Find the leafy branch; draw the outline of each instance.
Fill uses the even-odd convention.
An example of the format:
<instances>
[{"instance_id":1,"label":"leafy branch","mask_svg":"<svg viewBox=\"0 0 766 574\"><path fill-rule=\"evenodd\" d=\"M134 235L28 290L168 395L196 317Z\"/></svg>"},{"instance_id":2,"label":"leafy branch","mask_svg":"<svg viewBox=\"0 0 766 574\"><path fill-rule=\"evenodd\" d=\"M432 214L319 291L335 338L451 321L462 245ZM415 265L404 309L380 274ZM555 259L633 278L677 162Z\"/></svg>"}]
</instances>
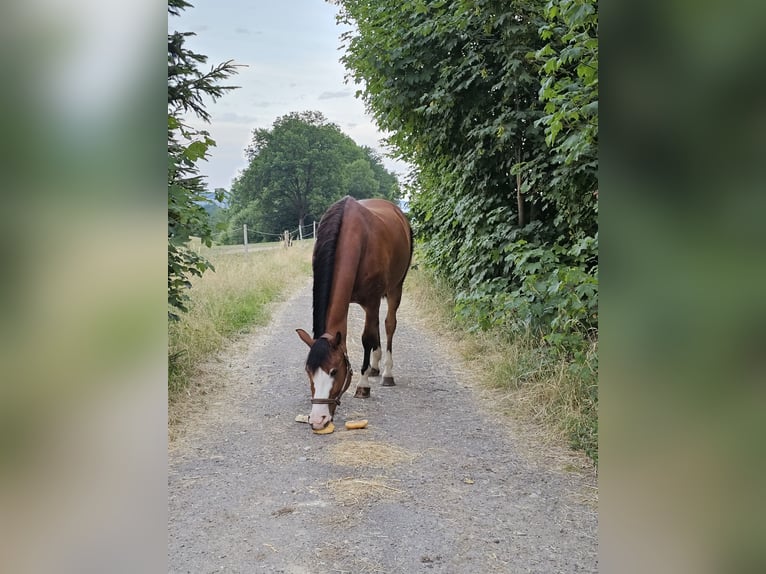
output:
<instances>
[{"instance_id":1,"label":"leafy branch","mask_svg":"<svg viewBox=\"0 0 766 574\"><path fill-rule=\"evenodd\" d=\"M198 67L207 62L207 57L185 48L184 42L193 32L168 34L168 305L168 318L177 321L180 312L186 312L191 276L200 276L208 269L214 269L209 261L189 248L187 244L192 235L199 236L204 244L211 245L212 233L206 212L201 204L205 199L206 185L198 170L198 162L207 158L210 148L216 145L206 130L194 129L182 121L182 115L191 112L208 124L211 118L205 107L205 98L209 97L214 101L237 86L218 85L237 72L237 65L230 61L214 66L207 72L201 72ZM176 16L192 5L182 0L168 0L168 11L171 16ZM216 192L216 199L222 200L220 192Z\"/></svg>"}]
</instances>

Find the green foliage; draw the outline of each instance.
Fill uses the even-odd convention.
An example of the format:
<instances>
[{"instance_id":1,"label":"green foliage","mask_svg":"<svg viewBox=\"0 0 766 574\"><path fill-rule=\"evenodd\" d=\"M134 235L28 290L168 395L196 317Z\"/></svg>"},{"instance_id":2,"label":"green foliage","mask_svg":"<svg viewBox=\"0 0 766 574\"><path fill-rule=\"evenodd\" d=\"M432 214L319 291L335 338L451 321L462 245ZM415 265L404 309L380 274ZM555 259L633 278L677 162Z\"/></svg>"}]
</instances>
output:
<instances>
[{"instance_id":1,"label":"green foliage","mask_svg":"<svg viewBox=\"0 0 766 574\"><path fill-rule=\"evenodd\" d=\"M364 197L381 197L393 201L401 199L402 195L398 180L396 175L388 171L384 166L380 155L374 149L362 145L361 149L364 154L363 159L367 161L377 183L377 189L369 195ZM353 190L349 181L347 194L353 195Z\"/></svg>"},{"instance_id":2,"label":"green foliage","mask_svg":"<svg viewBox=\"0 0 766 574\"><path fill-rule=\"evenodd\" d=\"M563 156L564 163L568 165L585 158L594 158L596 153L598 125L598 17L596 0L550 0L545 7L546 24L540 30L541 38L549 41L533 55L540 66L541 85L540 98L545 104L545 114L539 121L545 126L546 142L552 147L557 140L556 150Z\"/></svg>"},{"instance_id":3,"label":"green foliage","mask_svg":"<svg viewBox=\"0 0 766 574\"><path fill-rule=\"evenodd\" d=\"M500 326L519 331L534 329L552 346L574 352L597 331L597 194L596 190L597 80L596 4L587 0L542 1L460 0L382 0L373 4L362 0L343 0L339 20L354 26L344 39L347 47L343 60L360 89L359 94L401 157L416 165L416 179L411 188L411 213L416 233L422 243L424 262L446 278L457 291L457 310L480 328Z\"/></svg>"},{"instance_id":4,"label":"green foliage","mask_svg":"<svg viewBox=\"0 0 766 574\"><path fill-rule=\"evenodd\" d=\"M345 175L347 194L359 199L369 197L373 197L378 193L379 184L372 169L368 160L361 158L352 162L345 166Z\"/></svg>"},{"instance_id":5,"label":"green foliage","mask_svg":"<svg viewBox=\"0 0 766 574\"><path fill-rule=\"evenodd\" d=\"M550 148L553 167L550 180L551 198L559 214L557 222L570 231L571 241L576 242L584 235L593 237L596 230L597 176L598 160L598 17L596 0L549 0L544 7L546 23L540 30L540 35L547 43L539 50L528 55L538 65L541 84L539 91L540 100L545 103L543 117L536 123L545 129L546 142Z\"/></svg>"},{"instance_id":6,"label":"green foliage","mask_svg":"<svg viewBox=\"0 0 766 574\"><path fill-rule=\"evenodd\" d=\"M173 320L179 319L178 313L187 311L188 290L191 276L199 276L212 266L207 260L186 246L191 235L197 236L209 247L213 238L210 219L203 205L207 200L205 184L196 164L207 157L208 151L215 143L206 131L191 128L182 121L183 115L190 112L207 122L211 119L204 105L204 97L209 96L214 100L235 87L217 84L235 73L235 65L230 61L214 67L207 73L200 72L199 66L207 61L206 56L194 53L184 47L185 38L194 34L174 32L168 35L168 294L168 317ZM168 0L169 15L176 15L191 5L181 0ZM223 198L222 191L216 190L215 199L220 202Z\"/></svg>"},{"instance_id":7,"label":"green foliage","mask_svg":"<svg viewBox=\"0 0 766 574\"><path fill-rule=\"evenodd\" d=\"M250 161L247 167L233 182L228 241L240 241L243 222L264 233L275 234L318 219L328 206L345 195L351 195L358 198L373 197L398 198L399 188L395 176L385 170L380 159L372 150L359 146L318 111L293 112L276 120L271 129L256 129L246 153Z\"/></svg>"}]
</instances>

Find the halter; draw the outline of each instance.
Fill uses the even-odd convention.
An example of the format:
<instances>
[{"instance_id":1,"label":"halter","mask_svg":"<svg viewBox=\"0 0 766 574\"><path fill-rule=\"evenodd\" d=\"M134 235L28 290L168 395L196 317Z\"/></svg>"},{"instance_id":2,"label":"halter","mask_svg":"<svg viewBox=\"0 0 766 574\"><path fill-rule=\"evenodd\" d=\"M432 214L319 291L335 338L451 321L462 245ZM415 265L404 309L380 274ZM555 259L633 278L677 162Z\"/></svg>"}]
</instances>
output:
<instances>
[{"instance_id":1,"label":"halter","mask_svg":"<svg viewBox=\"0 0 766 574\"><path fill-rule=\"evenodd\" d=\"M343 356L347 371L347 372L343 387L339 394L334 398L311 398L311 404L331 404L340 405L340 398L350 385L353 373L350 362L346 353L344 352Z\"/></svg>"}]
</instances>

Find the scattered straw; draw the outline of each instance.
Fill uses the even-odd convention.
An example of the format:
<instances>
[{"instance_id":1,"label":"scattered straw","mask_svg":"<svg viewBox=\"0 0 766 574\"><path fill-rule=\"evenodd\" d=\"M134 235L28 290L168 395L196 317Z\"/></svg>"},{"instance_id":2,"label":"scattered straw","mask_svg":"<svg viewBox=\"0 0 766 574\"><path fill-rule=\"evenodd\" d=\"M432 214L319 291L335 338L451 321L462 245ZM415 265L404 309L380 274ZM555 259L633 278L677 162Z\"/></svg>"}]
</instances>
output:
<instances>
[{"instance_id":1,"label":"scattered straw","mask_svg":"<svg viewBox=\"0 0 766 574\"><path fill-rule=\"evenodd\" d=\"M418 456L400 448L373 441L346 440L336 443L329 451L330 459L335 464L357 468L365 467L384 468L403 463L410 463Z\"/></svg>"},{"instance_id":2,"label":"scattered straw","mask_svg":"<svg viewBox=\"0 0 766 574\"><path fill-rule=\"evenodd\" d=\"M328 489L339 504L343 506L349 506L368 502L372 499L376 500L389 499L401 495L404 491L387 484L386 481L393 480L386 477L365 478L349 477L332 480L327 483Z\"/></svg>"}]
</instances>

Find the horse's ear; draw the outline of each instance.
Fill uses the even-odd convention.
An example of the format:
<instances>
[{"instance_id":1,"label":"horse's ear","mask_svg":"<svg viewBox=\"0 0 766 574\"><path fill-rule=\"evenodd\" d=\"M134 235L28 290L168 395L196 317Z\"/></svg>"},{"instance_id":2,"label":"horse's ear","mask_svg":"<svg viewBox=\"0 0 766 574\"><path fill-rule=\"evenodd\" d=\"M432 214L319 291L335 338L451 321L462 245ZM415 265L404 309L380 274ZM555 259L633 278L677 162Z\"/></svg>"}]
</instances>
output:
<instances>
[{"instance_id":1,"label":"horse's ear","mask_svg":"<svg viewBox=\"0 0 766 574\"><path fill-rule=\"evenodd\" d=\"M337 332L335 337L334 342L335 346L340 346L340 345L342 338L341 332Z\"/></svg>"},{"instance_id":2,"label":"horse's ear","mask_svg":"<svg viewBox=\"0 0 766 574\"><path fill-rule=\"evenodd\" d=\"M315 341L305 330L301 329L296 329L296 331L301 340L305 342L309 347L312 347Z\"/></svg>"}]
</instances>

